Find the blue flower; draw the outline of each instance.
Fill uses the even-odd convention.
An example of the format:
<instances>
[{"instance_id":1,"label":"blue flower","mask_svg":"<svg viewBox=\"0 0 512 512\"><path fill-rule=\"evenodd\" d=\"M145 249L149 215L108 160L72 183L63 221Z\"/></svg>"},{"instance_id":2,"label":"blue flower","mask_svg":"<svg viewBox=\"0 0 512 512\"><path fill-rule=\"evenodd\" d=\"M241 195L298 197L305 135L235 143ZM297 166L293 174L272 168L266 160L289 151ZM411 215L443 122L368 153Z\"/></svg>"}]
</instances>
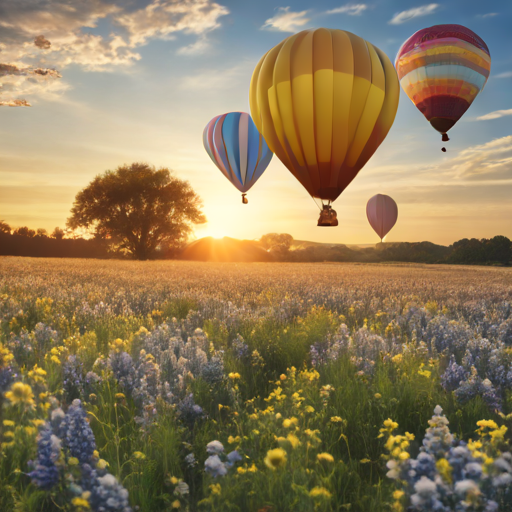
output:
<instances>
[{"instance_id":1,"label":"blue flower","mask_svg":"<svg viewBox=\"0 0 512 512\"><path fill-rule=\"evenodd\" d=\"M214 477L227 475L227 469L225 464L221 460L218 455L212 455L206 459L205 464L205 471Z\"/></svg>"},{"instance_id":2,"label":"blue flower","mask_svg":"<svg viewBox=\"0 0 512 512\"><path fill-rule=\"evenodd\" d=\"M61 446L61 442L59 438L53 434L50 424L47 421L40 431L38 438L38 445L37 460L33 463L34 469L28 474L34 484L43 489L48 490L55 486L59 480L59 471L56 464L60 456Z\"/></svg>"},{"instance_id":3,"label":"blue flower","mask_svg":"<svg viewBox=\"0 0 512 512\"><path fill-rule=\"evenodd\" d=\"M87 413L83 408L79 399L75 399L69 408L65 417L60 426L60 430L63 434L63 439L65 444L69 451L71 456L77 458L81 464L86 463L90 463L93 457L93 453L96 449L95 437L87 419Z\"/></svg>"}]
</instances>

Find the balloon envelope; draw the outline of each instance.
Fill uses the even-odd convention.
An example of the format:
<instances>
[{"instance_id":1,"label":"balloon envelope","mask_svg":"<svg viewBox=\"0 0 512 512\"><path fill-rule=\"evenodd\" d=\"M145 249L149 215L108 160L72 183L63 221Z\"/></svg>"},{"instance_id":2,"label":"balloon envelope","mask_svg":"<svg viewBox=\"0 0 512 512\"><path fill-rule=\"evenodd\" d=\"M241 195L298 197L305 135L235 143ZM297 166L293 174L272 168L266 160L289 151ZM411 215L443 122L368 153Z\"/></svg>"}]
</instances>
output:
<instances>
[{"instance_id":1,"label":"balloon envelope","mask_svg":"<svg viewBox=\"0 0 512 512\"><path fill-rule=\"evenodd\" d=\"M237 112L232 112L215 117L206 126L203 133L203 140L204 146L211 159L226 177L237 189L243 193L247 192L259 178L267 167L273 155L264 139L257 129L249 114Z\"/></svg>"},{"instance_id":2,"label":"balloon envelope","mask_svg":"<svg viewBox=\"0 0 512 512\"><path fill-rule=\"evenodd\" d=\"M485 84L490 73L491 60L489 50L484 41L472 31L464 26L453 24L449 25L438 25L418 31L405 41L397 55L395 63L402 88L435 129L444 134L455 124L466 111Z\"/></svg>"},{"instance_id":3,"label":"balloon envelope","mask_svg":"<svg viewBox=\"0 0 512 512\"><path fill-rule=\"evenodd\" d=\"M370 224L381 240L386 236L396 223L398 216L398 210L396 202L389 196L381 194L377 194L368 201L366 208L367 217Z\"/></svg>"},{"instance_id":4,"label":"balloon envelope","mask_svg":"<svg viewBox=\"0 0 512 512\"><path fill-rule=\"evenodd\" d=\"M399 86L396 72L390 60L382 51L358 36L341 30L320 28L315 30L306 30L289 37L270 50L263 56L253 72L250 89L250 104L252 117L270 148L313 197L334 201L356 176L385 138L395 118L399 96Z\"/></svg>"}]
</instances>

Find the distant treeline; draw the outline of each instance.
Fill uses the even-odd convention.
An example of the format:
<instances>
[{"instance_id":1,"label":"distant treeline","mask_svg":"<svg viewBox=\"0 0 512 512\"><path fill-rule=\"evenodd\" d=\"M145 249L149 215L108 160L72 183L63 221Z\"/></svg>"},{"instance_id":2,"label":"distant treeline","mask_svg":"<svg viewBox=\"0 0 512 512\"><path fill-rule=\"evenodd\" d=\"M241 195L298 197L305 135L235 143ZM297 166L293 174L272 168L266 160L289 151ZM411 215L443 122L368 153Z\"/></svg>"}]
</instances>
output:
<instances>
[{"instance_id":1,"label":"distant treeline","mask_svg":"<svg viewBox=\"0 0 512 512\"><path fill-rule=\"evenodd\" d=\"M160 259L179 257L183 259L196 259L204 261L271 261L294 262L403 262L502 265L512 265L512 243L506 236L496 236L490 239L462 239L447 247L429 242L406 243L379 243L372 247L347 246L340 244L333 245L295 242L290 234L265 234L259 241L238 240L226 237L222 240L215 240L210 237L193 242L181 253L173 250L157 251L156 257ZM0 255L43 257L89 258L127 258L125 254L110 251L108 240L75 238L63 238L67 234L58 228L50 235L43 229L35 231L25 227L16 229L12 234L7 228L0 230Z\"/></svg>"},{"instance_id":2,"label":"distant treeline","mask_svg":"<svg viewBox=\"0 0 512 512\"><path fill-rule=\"evenodd\" d=\"M20 234L0 233L0 255L43 257L89 258L109 258L114 256L108 250L108 245L104 240L76 238L78 239L53 238L46 236L28 236Z\"/></svg>"},{"instance_id":3,"label":"distant treeline","mask_svg":"<svg viewBox=\"0 0 512 512\"><path fill-rule=\"evenodd\" d=\"M490 239L462 239L447 247L428 242L406 243L378 243L375 247L361 248L342 245L311 245L292 249L291 245L279 244L270 248L269 252L275 261L291 261L310 262L329 261L352 262L388 262L392 261L403 262L467 264L508 265L512 264L512 242L505 236L496 236Z\"/></svg>"}]
</instances>

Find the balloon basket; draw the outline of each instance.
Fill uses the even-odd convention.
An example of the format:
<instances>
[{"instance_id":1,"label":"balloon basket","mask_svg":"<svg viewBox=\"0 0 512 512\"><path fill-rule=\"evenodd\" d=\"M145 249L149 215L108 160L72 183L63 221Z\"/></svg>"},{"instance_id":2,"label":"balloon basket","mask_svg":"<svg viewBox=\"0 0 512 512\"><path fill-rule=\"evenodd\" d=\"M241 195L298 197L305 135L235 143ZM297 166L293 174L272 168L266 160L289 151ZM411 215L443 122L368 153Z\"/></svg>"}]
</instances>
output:
<instances>
[{"instance_id":1,"label":"balloon basket","mask_svg":"<svg viewBox=\"0 0 512 512\"><path fill-rule=\"evenodd\" d=\"M317 225L319 227L333 227L338 226L338 222L336 210L335 212L330 205L323 205L323 209L321 210Z\"/></svg>"},{"instance_id":2,"label":"balloon basket","mask_svg":"<svg viewBox=\"0 0 512 512\"><path fill-rule=\"evenodd\" d=\"M242 194L242 203L244 204L248 204L248 199L246 198L246 194Z\"/></svg>"}]
</instances>

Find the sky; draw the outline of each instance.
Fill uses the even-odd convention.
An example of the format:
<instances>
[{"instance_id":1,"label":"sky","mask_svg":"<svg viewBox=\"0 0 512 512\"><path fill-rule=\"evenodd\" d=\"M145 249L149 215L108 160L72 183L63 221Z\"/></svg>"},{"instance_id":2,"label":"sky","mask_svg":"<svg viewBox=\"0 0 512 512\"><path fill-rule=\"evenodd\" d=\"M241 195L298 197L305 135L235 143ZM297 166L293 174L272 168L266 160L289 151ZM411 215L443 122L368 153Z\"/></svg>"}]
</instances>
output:
<instances>
[{"instance_id":1,"label":"sky","mask_svg":"<svg viewBox=\"0 0 512 512\"><path fill-rule=\"evenodd\" d=\"M14 227L25 225L50 230L65 226L75 195L99 174L122 165L140 161L174 170L177 177L188 180L203 201L207 224L194 228L194 237L210 236L255 239L268 232L290 233L295 239L332 243L367 244L379 241L366 220L365 204L375 193L389 194L398 203L399 220L385 241L428 241L448 245L461 238L489 238L499 234L512 238L512 4L511 0L446 0L437 4L411 0L358 0L351 2L332 0L71 0L1 0L0 9L0 218ZM248 193L249 205L242 205L239 193L213 164L203 147L202 131L213 116L232 111L250 112L248 92L252 72L262 55L289 35L309 28L328 27L354 32L385 52L393 62L400 45L417 30L444 22L462 24L477 33L488 45L492 59L491 74L485 87L466 114L451 131L446 153L441 152L440 134L433 129L402 90L395 122L383 144L334 204L340 224L335 228L317 228L318 208L302 186L275 156L261 178Z\"/></svg>"}]
</instances>

